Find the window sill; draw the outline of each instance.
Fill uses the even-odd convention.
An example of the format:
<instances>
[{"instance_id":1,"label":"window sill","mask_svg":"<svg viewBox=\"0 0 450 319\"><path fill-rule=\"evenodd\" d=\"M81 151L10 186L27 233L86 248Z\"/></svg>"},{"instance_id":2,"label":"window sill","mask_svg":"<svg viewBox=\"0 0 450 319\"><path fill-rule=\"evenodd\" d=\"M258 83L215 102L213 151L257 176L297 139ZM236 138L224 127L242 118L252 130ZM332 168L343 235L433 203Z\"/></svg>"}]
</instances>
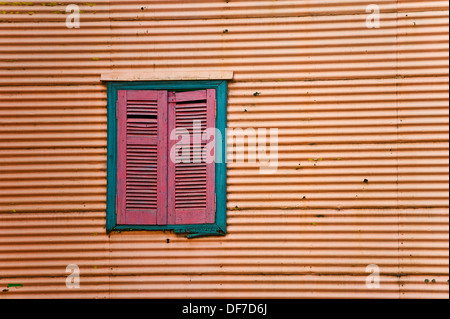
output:
<instances>
[{"instance_id":1,"label":"window sill","mask_svg":"<svg viewBox=\"0 0 450 319\"><path fill-rule=\"evenodd\" d=\"M118 225L112 229L113 232L130 231L172 231L176 234L184 234L188 238L195 238L207 236L225 236L226 232L223 228L216 224L204 224L200 225L167 225L161 226L123 225Z\"/></svg>"}]
</instances>

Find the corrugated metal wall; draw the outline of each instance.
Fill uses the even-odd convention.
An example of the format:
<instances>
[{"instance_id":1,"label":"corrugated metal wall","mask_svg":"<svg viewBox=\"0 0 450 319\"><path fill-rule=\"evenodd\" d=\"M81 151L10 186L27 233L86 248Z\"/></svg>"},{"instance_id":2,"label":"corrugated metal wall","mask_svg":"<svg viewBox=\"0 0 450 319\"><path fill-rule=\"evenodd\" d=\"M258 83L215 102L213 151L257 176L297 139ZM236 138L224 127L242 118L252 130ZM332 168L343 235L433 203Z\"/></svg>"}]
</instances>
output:
<instances>
[{"instance_id":1,"label":"corrugated metal wall","mask_svg":"<svg viewBox=\"0 0 450 319\"><path fill-rule=\"evenodd\" d=\"M0 298L80 297L84 298L149 297L322 297L449 298L448 123L448 0L386 0L174 1L145 1L93 0L92 4L76 0L68 2L0 2L0 292L10 284L23 284L0 293ZM229 85L228 127L279 127L279 171L273 175L260 175L253 164L228 164L228 235L224 238L185 239L172 234L140 232L105 235L106 177L106 86L100 82L100 74L111 71L234 70L236 78ZM66 29L65 5L79 3L81 10L81 29ZM376 263L381 269L381 288L370 290L365 286L367 265ZM66 289L66 265L77 264L81 269L81 289ZM379 4L382 14L381 29L366 29L367 5Z\"/></svg>"}]
</instances>

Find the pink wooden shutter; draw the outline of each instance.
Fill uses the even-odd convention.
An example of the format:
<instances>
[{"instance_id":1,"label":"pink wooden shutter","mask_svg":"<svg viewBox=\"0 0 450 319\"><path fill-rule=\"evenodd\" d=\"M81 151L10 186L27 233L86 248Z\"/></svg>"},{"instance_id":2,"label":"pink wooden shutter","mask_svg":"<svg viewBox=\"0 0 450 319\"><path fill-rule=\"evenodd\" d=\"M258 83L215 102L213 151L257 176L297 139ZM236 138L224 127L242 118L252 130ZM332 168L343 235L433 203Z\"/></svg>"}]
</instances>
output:
<instances>
[{"instance_id":1,"label":"pink wooden shutter","mask_svg":"<svg viewBox=\"0 0 450 319\"><path fill-rule=\"evenodd\" d=\"M117 196L117 221L119 225L162 225L167 224L167 91L153 91L119 90L118 95L117 109L118 133Z\"/></svg>"},{"instance_id":2,"label":"pink wooden shutter","mask_svg":"<svg viewBox=\"0 0 450 319\"><path fill-rule=\"evenodd\" d=\"M169 93L169 138L174 129L188 131L191 144L189 157L191 163L176 163L169 159L168 170L168 225L202 224L215 223L215 162L208 164L202 159L200 163L194 162L194 154L198 156L204 152L206 146L213 138L202 141L201 136L194 136L193 127L194 121L201 121L201 134L207 128L215 128L215 111L216 105L215 90L190 91L189 92ZM169 151L180 144L181 138L177 140L169 139ZM176 151L178 159L186 160L181 151Z\"/></svg>"}]
</instances>

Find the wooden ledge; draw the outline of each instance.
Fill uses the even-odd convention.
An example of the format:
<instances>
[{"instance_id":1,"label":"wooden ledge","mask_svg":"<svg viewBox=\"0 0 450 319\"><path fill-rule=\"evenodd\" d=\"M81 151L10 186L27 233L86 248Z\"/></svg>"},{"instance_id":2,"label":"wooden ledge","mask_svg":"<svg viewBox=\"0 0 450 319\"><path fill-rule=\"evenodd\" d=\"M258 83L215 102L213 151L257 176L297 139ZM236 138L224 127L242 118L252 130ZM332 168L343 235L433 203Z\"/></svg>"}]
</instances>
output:
<instances>
[{"instance_id":1,"label":"wooden ledge","mask_svg":"<svg viewBox=\"0 0 450 319\"><path fill-rule=\"evenodd\" d=\"M101 74L101 81L171 81L204 80L232 80L235 72L229 71L197 71L193 72L189 71L168 71L166 72L113 72Z\"/></svg>"}]
</instances>

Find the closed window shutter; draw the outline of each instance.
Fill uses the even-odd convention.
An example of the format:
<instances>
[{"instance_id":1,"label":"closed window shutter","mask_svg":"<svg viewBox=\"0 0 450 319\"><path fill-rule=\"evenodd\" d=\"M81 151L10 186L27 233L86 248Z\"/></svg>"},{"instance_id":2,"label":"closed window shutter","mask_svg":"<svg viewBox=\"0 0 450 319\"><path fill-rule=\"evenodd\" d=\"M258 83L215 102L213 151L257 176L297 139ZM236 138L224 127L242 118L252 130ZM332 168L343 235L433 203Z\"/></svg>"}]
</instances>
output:
<instances>
[{"instance_id":1,"label":"closed window shutter","mask_svg":"<svg viewBox=\"0 0 450 319\"><path fill-rule=\"evenodd\" d=\"M167 91L157 91L119 90L118 95L117 112L118 130L117 201L117 223L123 225L165 225L167 221Z\"/></svg>"},{"instance_id":2,"label":"closed window shutter","mask_svg":"<svg viewBox=\"0 0 450 319\"><path fill-rule=\"evenodd\" d=\"M215 128L215 116L216 100L215 89L175 93L169 92L169 133L176 129L179 140L169 139L169 151L177 147L175 152L177 161L170 160L168 166L168 224L173 225L202 224L215 223L215 161L208 163L204 160L205 147L214 137L209 140L202 140L201 134L206 128ZM190 153L183 152L187 147L179 142L189 140L185 137L189 131ZM201 132L194 129L194 123L201 126ZM190 163L186 163L188 158Z\"/></svg>"}]
</instances>

